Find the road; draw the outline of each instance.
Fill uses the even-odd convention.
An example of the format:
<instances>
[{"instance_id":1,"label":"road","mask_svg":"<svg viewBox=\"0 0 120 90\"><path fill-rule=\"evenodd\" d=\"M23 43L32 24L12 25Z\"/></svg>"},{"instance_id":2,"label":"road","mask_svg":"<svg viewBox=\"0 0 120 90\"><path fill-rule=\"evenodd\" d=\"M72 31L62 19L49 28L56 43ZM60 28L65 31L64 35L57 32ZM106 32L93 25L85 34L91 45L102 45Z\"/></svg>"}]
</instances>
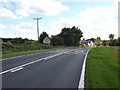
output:
<instances>
[{"instance_id":1,"label":"road","mask_svg":"<svg viewBox=\"0 0 120 90\"><path fill-rule=\"evenodd\" d=\"M0 73L2 76L2 88L78 88L82 67L86 52L91 48L76 48L74 49L65 49L52 51L39 53L29 55L18 57L7 59L1 60L0 62L2 62L2 72L0 72Z\"/></svg>"}]
</instances>

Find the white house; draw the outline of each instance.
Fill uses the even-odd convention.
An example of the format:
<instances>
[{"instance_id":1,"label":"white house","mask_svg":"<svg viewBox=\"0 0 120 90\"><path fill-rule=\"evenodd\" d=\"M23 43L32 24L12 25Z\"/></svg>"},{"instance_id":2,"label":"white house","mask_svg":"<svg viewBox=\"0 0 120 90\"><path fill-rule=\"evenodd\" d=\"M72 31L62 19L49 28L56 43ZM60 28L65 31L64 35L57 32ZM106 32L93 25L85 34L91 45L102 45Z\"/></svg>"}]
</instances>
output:
<instances>
[{"instance_id":1,"label":"white house","mask_svg":"<svg viewBox=\"0 0 120 90\"><path fill-rule=\"evenodd\" d=\"M89 41L82 40L80 43L81 46L86 47L95 47L97 46L93 43L95 42Z\"/></svg>"}]
</instances>

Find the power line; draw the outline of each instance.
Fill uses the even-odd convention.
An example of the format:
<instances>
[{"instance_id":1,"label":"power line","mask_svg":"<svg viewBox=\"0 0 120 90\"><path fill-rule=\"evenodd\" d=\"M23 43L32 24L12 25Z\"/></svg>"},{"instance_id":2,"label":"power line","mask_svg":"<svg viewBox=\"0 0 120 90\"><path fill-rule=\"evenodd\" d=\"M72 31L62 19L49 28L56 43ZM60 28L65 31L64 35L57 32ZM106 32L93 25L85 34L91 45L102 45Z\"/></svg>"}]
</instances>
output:
<instances>
[{"instance_id":1,"label":"power line","mask_svg":"<svg viewBox=\"0 0 120 90\"><path fill-rule=\"evenodd\" d=\"M37 21L37 30L38 40L38 44L39 42L39 24L38 20L43 18L32 18Z\"/></svg>"}]
</instances>

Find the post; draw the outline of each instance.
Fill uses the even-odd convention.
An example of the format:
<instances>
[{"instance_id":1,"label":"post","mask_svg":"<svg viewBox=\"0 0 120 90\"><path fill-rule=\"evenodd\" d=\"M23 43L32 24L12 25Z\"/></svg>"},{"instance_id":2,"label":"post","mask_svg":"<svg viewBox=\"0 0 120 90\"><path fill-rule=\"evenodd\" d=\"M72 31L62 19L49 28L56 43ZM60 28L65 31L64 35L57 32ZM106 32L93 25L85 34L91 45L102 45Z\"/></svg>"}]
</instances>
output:
<instances>
[{"instance_id":1,"label":"post","mask_svg":"<svg viewBox=\"0 0 120 90\"><path fill-rule=\"evenodd\" d=\"M38 44L39 42L39 24L38 20L43 18L34 18L32 19L37 20L37 30L38 40Z\"/></svg>"},{"instance_id":2,"label":"post","mask_svg":"<svg viewBox=\"0 0 120 90\"><path fill-rule=\"evenodd\" d=\"M38 40L38 44L39 42L39 23L37 18L37 30Z\"/></svg>"}]
</instances>

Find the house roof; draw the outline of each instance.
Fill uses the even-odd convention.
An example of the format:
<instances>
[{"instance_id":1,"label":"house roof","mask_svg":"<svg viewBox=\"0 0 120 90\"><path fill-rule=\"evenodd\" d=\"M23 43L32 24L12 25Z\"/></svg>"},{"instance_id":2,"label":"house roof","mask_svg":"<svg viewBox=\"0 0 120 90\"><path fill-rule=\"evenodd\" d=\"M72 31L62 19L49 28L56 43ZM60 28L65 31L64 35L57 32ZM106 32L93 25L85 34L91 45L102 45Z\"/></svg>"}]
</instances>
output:
<instances>
[{"instance_id":1,"label":"house roof","mask_svg":"<svg viewBox=\"0 0 120 90\"><path fill-rule=\"evenodd\" d=\"M81 41L81 44L88 44L90 42L85 41Z\"/></svg>"},{"instance_id":2,"label":"house roof","mask_svg":"<svg viewBox=\"0 0 120 90\"><path fill-rule=\"evenodd\" d=\"M95 41L96 44L101 44L103 42L101 41Z\"/></svg>"}]
</instances>

